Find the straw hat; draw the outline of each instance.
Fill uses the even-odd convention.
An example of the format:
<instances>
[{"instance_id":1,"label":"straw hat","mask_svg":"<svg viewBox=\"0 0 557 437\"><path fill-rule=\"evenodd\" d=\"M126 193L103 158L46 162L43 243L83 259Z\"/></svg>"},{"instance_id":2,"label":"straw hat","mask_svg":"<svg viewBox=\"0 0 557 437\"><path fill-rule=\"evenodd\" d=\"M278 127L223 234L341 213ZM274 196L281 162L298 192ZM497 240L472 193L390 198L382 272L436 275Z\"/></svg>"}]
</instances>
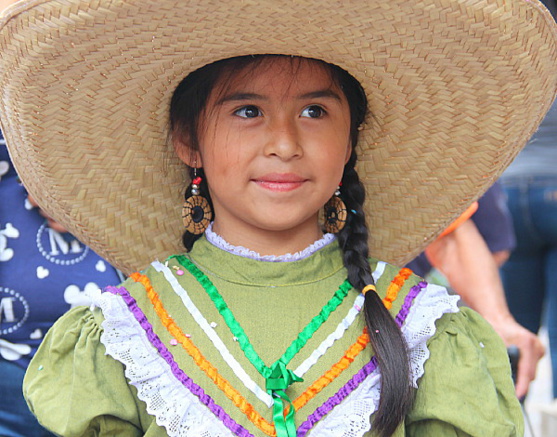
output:
<instances>
[{"instance_id":1,"label":"straw hat","mask_svg":"<svg viewBox=\"0 0 557 437\"><path fill-rule=\"evenodd\" d=\"M367 187L371 255L400 265L414 257L496 179L534 132L554 98L557 86L557 32L550 14L535 0L301 0L156 0L25 0L8 9L1 20L0 59L1 122L14 163L31 194L45 209L93 249L126 272L142 268L153 259L181 251L181 208L187 173L166 141L169 99L178 82L191 71L218 59L247 54L288 54L322 59L343 67L362 83L369 97L371 114L360 139L358 171Z\"/></svg>"}]
</instances>

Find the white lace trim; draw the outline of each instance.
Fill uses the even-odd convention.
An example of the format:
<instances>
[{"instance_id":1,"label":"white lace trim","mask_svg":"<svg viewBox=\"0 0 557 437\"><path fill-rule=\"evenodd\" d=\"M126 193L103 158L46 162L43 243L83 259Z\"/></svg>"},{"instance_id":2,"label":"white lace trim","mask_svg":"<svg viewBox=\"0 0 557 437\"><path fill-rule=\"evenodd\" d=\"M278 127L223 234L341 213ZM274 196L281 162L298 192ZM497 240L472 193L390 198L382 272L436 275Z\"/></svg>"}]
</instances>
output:
<instances>
[{"instance_id":1,"label":"white lace trim","mask_svg":"<svg viewBox=\"0 0 557 437\"><path fill-rule=\"evenodd\" d=\"M457 304L459 297L448 295L446 289L432 284L428 285L417 297L402 328L403 335L408 343L413 381L413 385L417 388L417 381L424 373L424 365L429 357L429 351L426 344L435 332L435 323L444 313L455 313L459 311ZM309 435L323 437L361 437L371 429L370 417L377 409L379 403L381 384L380 371L376 369L352 392L323 419L315 425Z\"/></svg>"},{"instance_id":2,"label":"white lace trim","mask_svg":"<svg viewBox=\"0 0 557 437\"><path fill-rule=\"evenodd\" d=\"M138 398L145 402L148 413L154 416L158 425L165 428L170 437L233 437L232 432L204 405L198 399L190 390L177 381L166 361L160 356L135 318L121 297L106 292L96 298L94 304L101 308L105 319L102 324L104 331L100 338L106 349L106 353L125 365L125 374L131 384L137 388Z\"/></svg>"},{"instance_id":3,"label":"white lace trim","mask_svg":"<svg viewBox=\"0 0 557 437\"><path fill-rule=\"evenodd\" d=\"M105 319L102 324L104 331L100 340L105 346L108 354L126 366L125 375L138 390L138 397L146 403L148 413L155 416L157 424L166 428L169 436L206 437L221 437L233 435L194 394L177 381L170 368L149 341L146 334L120 297L104 292L100 297L96 297L94 304L102 309ZM429 284L416 298L402 328L403 334L409 346L413 384L417 387L417 382L424 372L424 364L430 356L426 343L435 333L435 323L444 313L458 313L458 296L449 296L445 288ZM371 429L370 418L377 408L380 396L380 372L376 369L351 393L311 430L310 435L322 437L361 437Z\"/></svg>"},{"instance_id":4,"label":"white lace trim","mask_svg":"<svg viewBox=\"0 0 557 437\"><path fill-rule=\"evenodd\" d=\"M402 330L410 351L410 364L413 380L413 386L417 388L419 379L424 373L424 365L430 355L426 342L432 337L436 330L435 322L446 313L455 313L459 312L458 306L459 296L450 296L445 288L434 284L428 284L426 288L415 298L414 304L405 321Z\"/></svg>"},{"instance_id":5,"label":"white lace trim","mask_svg":"<svg viewBox=\"0 0 557 437\"><path fill-rule=\"evenodd\" d=\"M377 409L379 402L381 380L380 373L376 370L371 374L340 404L335 407L326 417L319 421L309 433L309 436L326 437L361 437L371 429L370 417Z\"/></svg>"},{"instance_id":6,"label":"white lace trim","mask_svg":"<svg viewBox=\"0 0 557 437\"><path fill-rule=\"evenodd\" d=\"M290 253L278 256L274 255L262 255L254 251L242 246L236 246L229 243L213 231L212 228L213 223L211 223L205 232L205 236L208 241L216 247L232 254L260 261L273 262L290 262L302 260L310 256L327 245L336 240L336 236L330 233L324 234L322 238L316 241L303 250L292 254Z\"/></svg>"}]
</instances>

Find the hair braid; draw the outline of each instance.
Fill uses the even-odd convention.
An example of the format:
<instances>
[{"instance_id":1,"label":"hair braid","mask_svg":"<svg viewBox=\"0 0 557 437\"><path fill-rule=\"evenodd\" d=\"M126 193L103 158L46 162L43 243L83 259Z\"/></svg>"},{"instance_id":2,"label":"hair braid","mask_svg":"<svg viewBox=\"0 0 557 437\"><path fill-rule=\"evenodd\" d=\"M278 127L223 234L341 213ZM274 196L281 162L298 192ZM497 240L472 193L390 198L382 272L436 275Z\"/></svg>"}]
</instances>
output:
<instances>
[{"instance_id":1,"label":"hair braid","mask_svg":"<svg viewBox=\"0 0 557 437\"><path fill-rule=\"evenodd\" d=\"M398 326L378 295L372 291L365 294L364 309L368 333L382 376L382 384L380 402L373 424L376 431L383 437L392 435L410 409L413 401L413 391L410 385L410 376L409 361L406 343ZM348 272L348 279L355 288L361 291L366 285L374 283L368 259L368 234L363 207L365 196L365 190L355 169L356 154L354 150L346 166L342 181L342 198L349 212L347 222L344 228L338 235L339 244L343 251L344 264Z\"/></svg>"}]
</instances>

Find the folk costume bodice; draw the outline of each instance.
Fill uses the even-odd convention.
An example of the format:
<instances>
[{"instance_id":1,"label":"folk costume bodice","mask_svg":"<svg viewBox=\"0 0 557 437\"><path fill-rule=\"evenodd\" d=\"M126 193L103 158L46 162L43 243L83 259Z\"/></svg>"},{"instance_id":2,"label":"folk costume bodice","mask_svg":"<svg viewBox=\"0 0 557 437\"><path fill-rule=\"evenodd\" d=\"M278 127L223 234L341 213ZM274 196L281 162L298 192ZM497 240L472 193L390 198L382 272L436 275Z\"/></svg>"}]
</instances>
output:
<instances>
[{"instance_id":1,"label":"folk costume bodice","mask_svg":"<svg viewBox=\"0 0 557 437\"><path fill-rule=\"evenodd\" d=\"M126 429L127 435L208 437L241 436L278 436L293 429L296 436L360 437L373 435L371 421L380 399L381 375L368 342L362 310L363 296L348 284L340 250L335 241L316 248L310 255L279 263L231 253L201 238L190 253L155 262L144 271L134 274L119 287L109 287L95 297L95 308L81 308L68 313L49 334L27 373L25 391L30 405L44 425L63 435L80 435L91 428L107 435ZM457 297L449 296L444 288L426 284L407 269L399 269L382 262L370 261L378 291L403 333L409 348L416 399L415 408L395 435L520 435L520 409L514 395L502 342L474 312L457 309ZM44 385L53 382L56 373L56 386L45 393ZM451 392L450 384L458 385L461 395ZM449 429L459 430L451 434L439 434Z\"/></svg>"}]
</instances>

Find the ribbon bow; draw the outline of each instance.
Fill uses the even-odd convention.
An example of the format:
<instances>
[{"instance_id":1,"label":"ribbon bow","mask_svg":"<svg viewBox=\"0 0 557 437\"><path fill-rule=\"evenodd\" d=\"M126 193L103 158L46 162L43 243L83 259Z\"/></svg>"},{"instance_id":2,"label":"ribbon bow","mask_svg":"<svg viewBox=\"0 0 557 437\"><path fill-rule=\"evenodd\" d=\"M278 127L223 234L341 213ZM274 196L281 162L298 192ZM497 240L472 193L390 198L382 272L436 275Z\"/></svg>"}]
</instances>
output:
<instances>
[{"instance_id":1,"label":"ribbon bow","mask_svg":"<svg viewBox=\"0 0 557 437\"><path fill-rule=\"evenodd\" d=\"M286 368L284 363L277 361L271 368L270 376L266 380L266 390L272 396L274 401L273 412L273 418L276 431L278 437L296 437L296 430L294 416L295 411L292 402L285 391L293 382L301 382L304 380L299 377L292 371ZM287 407L288 411L285 413Z\"/></svg>"}]
</instances>

